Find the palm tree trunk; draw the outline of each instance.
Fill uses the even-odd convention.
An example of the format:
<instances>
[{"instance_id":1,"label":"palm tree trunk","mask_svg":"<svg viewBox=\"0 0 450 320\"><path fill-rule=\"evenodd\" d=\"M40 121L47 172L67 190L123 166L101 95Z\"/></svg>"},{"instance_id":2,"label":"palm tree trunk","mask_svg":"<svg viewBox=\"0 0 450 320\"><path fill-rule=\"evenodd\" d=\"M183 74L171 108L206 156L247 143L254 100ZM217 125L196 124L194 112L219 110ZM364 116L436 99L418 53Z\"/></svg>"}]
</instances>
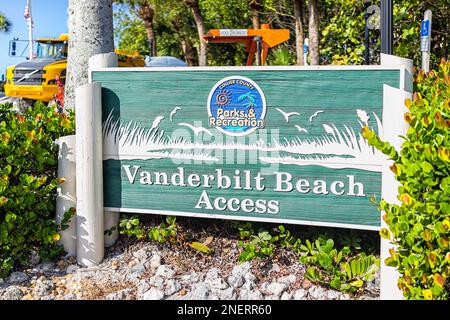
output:
<instances>
[{"instance_id":1,"label":"palm tree trunk","mask_svg":"<svg viewBox=\"0 0 450 320\"><path fill-rule=\"evenodd\" d=\"M250 13L252 21L253 29L260 29L260 21L259 12L261 9L261 7L260 0L249 0L249 3Z\"/></svg>"},{"instance_id":2,"label":"palm tree trunk","mask_svg":"<svg viewBox=\"0 0 450 320\"><path fill-rule=\"evenodd\" d=\"M138 11L138 15L142 20L144 24L146 30L148 42L149 42L151 48L150 52L152 56L157 56L157 47L156 38L154 30L154 26L153 22L154 16L154 10L151 5L147 3L142 3Z\"/></svg>"},{"instance_id":3,"label":"palm tree trunk","mask_svg":"<svg viewBox=\"0 0 450 320\"><path fill-rule=\"evenodd\" d=\"M309 45L310 65L319 65L320 57L319 45L320 41L319 28L320 28L319 23L319 17L318 6L317 4L318 0L308 0L309 22Z\"/></svg>"},{"instance_id":4,"label":"palm tree trunk","mask_svg":"<svg viewBox=\"0 0 450 320\"><path fill-rule=\"evenodd\" d=\"M206 66L207 64L207 44L205 40L203 38L203 34L204 36L206 32L202 14L201 14L199 6L198 0L185 0L185 2L191 9L197 28L199 39L199 48L200 46L199 55L199 66Z\"/></svg>"},{"instance_id":5,"label":"palm tree trunk","mask_svg":"<svg viewBox=\"0 0 450 320\"><path fill-rule=\"evenodd\" d=\"M294 9L295 29L295 33L296 55L296 59L297 65L304 65L304 41L303 22L302 24L303 16L303 0L293 0Z\"/></svg>"},{"instance_id":6,"label":"palm tree trunk","mask_svg":"<svg viewBox=\"0 0 450 320\"><path fill-rule=\"evenodd\" d=\"M113 27L112 0L69 0L69 18L68 22L69 34L69 49L67 73L65 92L65 108L75 109L75 88L83 85L88 82L88 61L91 56L104 53L114 52Z\"/></svg>"},{"instance_id":7,"label":"palm tree trunk","mask_svg":"<svg viewBox=\"0 0 450 320\"><path fill-rule=\"evenodd\" d=\"M175 17L171 22L180 40L181 45L184 56L184 59L188 66L194 66L198 60L195 49L186 33L182 31L182 22L181 17Z\"/></svg>"}]
</instances>

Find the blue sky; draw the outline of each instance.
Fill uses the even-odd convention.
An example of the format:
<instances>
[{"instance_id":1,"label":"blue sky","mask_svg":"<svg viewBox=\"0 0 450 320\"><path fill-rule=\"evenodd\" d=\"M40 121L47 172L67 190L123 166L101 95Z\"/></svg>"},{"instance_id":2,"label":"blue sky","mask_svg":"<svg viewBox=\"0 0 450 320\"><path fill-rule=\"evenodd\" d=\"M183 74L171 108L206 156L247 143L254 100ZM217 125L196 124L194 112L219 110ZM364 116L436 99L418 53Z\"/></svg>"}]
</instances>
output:
<instances>
[{"instance_id":1,"label":"blue sky","mask_svg":"<svg viewBox=\"0 0 450 320\"><path fill-rule=\"evenodd\" d=\"M32 0L32 8L34 23L34 37L56 37L63 33L67 33L67 10L68 0ZM15 64L25 60L23 58L14 58L8 56L9 45L9 41L15 37L26 40L28 39L27 25L24 16L24 11L26 4L26 0L0 0L0 12L4 13L9 20L13 22L13 26L11 32L7 34L0 32L0 76L5 73L7 66Z\"/></svg>"}]
</instances>

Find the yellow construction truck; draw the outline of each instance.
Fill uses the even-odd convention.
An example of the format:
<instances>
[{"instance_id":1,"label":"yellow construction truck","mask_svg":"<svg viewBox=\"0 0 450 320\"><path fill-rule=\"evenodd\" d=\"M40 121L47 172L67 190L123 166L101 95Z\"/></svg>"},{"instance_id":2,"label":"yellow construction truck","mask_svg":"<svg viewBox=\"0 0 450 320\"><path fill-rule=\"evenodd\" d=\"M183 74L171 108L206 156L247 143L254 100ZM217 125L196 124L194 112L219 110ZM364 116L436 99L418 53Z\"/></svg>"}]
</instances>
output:
<instances>
[{"instance_id":1,"label":"yellow construction truck","mask_svg":"<svg viewBox=\"0 0 450 320\"><path fill-rule=\"evenodd\" d=\"M57 77L59 77L64 84L66 78L68 43L69 36L66 34L62 34L57 38L46 38L36 39L36 53L33 59L8 67L6 72L5 95L9 97L16 97L47 102L53 99L58 90ZM144 58L136 51L115 50L119 57L119 67L141 67L145 66ZM10 46L10 56L16 56L16 46L17 40L12 40Z\"/></svg>"}]
</instances>

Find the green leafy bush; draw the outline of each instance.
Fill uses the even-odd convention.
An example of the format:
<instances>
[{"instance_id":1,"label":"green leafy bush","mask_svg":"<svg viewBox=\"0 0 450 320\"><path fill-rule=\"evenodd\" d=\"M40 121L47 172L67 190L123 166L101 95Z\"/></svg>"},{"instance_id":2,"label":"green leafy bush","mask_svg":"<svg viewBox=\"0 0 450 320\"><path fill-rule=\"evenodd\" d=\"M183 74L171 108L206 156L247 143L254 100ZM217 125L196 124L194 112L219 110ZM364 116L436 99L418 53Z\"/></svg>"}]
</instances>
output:
<instances>
[{"instance_id":1,"label":"green leafy bush","mask_svg":"<svg viewBox=\"0 0 450 320\"><path fill-rule=\"evenodd\" d=\"M58 146L54 142L58 137L74 133L74 114L67 115L59 113L39 102L33 107L27 109L22 115L14 110L11 104L0 105L0 277L6 276L16 265L26 264L32 251L38 251L42 259L46 260L57 256L64 252L62 246L56 244L61 226L56 225L55 219L55 207L56 189L59 183L63 183L65 179L58 179L56 175ZM74 213L68 211L68 216Z\"/></svg>"},{"instance_id":2,"label":"green leafy bush","mask_svg":"<svg viewBox=\"0 0 450 320\"><path fill-rule=\"evenodd\" d=\"M119 233L126 235L129 237L135 237L140 240L144 240L148 238L149 240L157 242L161 244L168 242L173 244L177 242L178 227L176 223L176 217L166 216L166 223L162 223L159 225L151 227L147 232L146 228L143 225L138 216L125 216L120 220L119 227Z\"/></svg>"},{"instance_id":3,"label":"green leafy bush","mask_svg":"<svg viewBox=\"0 0 450 320\"><path fill-rule=\"evenodd\" d=\"M386 265L397 267L400 274L398 285L407 299L450 299L450 293L450 226L450 62L441 61L438 70L425 74L421 71L416 78L413 100L406 100L405 104L409 110L404 117L410 126L399 154L389 143L381 141L378 136L367 128L363 128L363 134L369 143L388 155L395 163L390 167L400 184L398 192L401 205L387 203L382 199L379 208L385 212L383 219L387 224L392 234L386 228L380 231L381 236L389 239L399 247L390 250L391 256L385 261Z\"/></svg>"}]
</instances>

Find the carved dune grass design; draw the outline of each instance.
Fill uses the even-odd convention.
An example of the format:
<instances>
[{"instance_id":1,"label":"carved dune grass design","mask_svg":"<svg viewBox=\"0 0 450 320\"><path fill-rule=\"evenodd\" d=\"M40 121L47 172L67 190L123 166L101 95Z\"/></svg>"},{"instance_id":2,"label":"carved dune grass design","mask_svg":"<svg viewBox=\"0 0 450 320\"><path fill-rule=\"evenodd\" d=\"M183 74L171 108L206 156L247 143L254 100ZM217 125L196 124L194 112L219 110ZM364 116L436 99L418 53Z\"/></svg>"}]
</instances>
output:
<instances>
[{"instance_id":1,"label":"carved dune grass design","mask_svg":"<svg viewBox=\"0 0 450 320\"><path fill-rule=\"evenodd\" d=\"M214 150L238 150L259 151L258 158L263 163L274 163L304 166L309 165L317 165L337 169L352 168L373 171L381 171L381 166L386 157L377 150L370 146L360 133L355 133L354 129L344 125L341 131L333 124L323 124L324 133L321 137L305 138L298 136L290 140L266 142L261 139L247 144L234 141L223 141L219 139L209 142L194 137L193 141L183 136L173 137L169 136L159 127L146 128L133 121L122 123L119 119L115 119L110 113L103 125L103 151L105 159L160 159L164 158L194 160L209 162L216 162L220 160L217 156L212 156ZM382 135L382 123L374 112L378 133ZM360 122L361 128L364 123Z\"/></svg>"}]
</instances>

